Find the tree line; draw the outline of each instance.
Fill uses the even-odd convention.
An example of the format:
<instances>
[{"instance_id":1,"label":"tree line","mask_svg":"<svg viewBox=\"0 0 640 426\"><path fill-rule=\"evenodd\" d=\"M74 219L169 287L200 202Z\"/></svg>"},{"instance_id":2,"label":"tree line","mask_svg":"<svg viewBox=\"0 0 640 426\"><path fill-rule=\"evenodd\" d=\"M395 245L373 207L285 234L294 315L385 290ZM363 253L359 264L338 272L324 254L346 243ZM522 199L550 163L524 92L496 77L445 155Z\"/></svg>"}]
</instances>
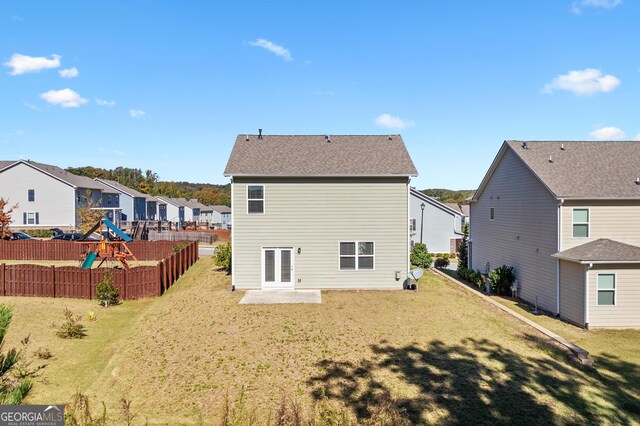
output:
<instances>
[{"instance_id":1,"label":"tree line","mask_svg":"<svg viewBox=\"0 0 640 426\"><path fill-rule=\"evenodd\" d=\"M198 183L167 181L160 181L157 173L150 170L143 171L139 169L123 167L117 167L111 170L89 166L83 167L72 167L65 169L71 173L92 178L98 178L116 181L122 185L139 191L146 194L165 196L175 198L197 199L205 205L230 205L230 184L220 185L204 183Z\"/></svg>"}]
</instances>

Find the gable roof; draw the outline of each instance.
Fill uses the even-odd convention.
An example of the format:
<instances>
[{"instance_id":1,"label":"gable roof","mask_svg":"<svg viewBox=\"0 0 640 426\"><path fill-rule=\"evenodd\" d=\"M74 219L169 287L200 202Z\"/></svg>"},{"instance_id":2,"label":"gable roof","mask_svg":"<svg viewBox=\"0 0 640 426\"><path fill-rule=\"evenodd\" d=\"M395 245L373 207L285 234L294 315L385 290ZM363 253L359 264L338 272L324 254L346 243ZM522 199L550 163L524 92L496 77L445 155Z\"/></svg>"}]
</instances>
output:
<instances>
[{"instance_id":1,"label":"gable roof","mask_svg":"<svg viewBox=\"0 0 640 426\"><path fill-rule=\"evenodd\" d=\"M184 207L184 205L175 198L172 198L164 196L158 196L157 198L163 202L170 204L177 207Z\"/></svg>"},{"instance_id":2,"label":"gable roof","mask_svg":"<svg viewBox=\"0 0 640 426\"><path fill-rule=\"evenodd\" d=\"M578 263L640 263L640 247L608 239L598 239L557 253L552 256L562 259Z\"/></svg>"},{"instance_id":3,"label":"gable roof","mask_svg":"<svg viewBox=\"0 0 640 426\"><path fill-rule=\"evenodd\" d=\"M116 194L117 192L110 188L100 183L96 182L92 179L88 177L73 174L57 166L40 163L28 160L20 160L16 161L3 161L4 167L0 163L0 170L2 170L22 164L46 174L76 189L80 188L94 190L99 190L103 192Z\"/></svg>"},{"instance_id":4,"label":"gable roof","mask_svg":"<svg viewBox=\"0 0 640 426\"><path fill-rule=\"evenodd\" d=\"M505 141L492 165L473 198L476 201L507 150L511 150L557 199L640 199L640 185L635 183L640 176L638 161L640 157L640 141L619 142L615 141L600 142L582 141Z\"/></svg>"},{"instance_id":5,"label":"gable roof","mask_svg":"<svg viewBox=\"0 0 640 426\"><path fill-rule=\"evenodd\" d=\"M106 179L96 178L94 180L116 190L117 191L125 194L135 198L145 198L147 201L156 202L159 200L152 195L146 194L121 184L116 181Z\"/></svg>"},{"instance_id":6,"label":"gable roof","mask_svg":"<svg viewBox=\"0 0 640 426\"><path fill-rule=\"evenodd\" d=\"M434 198L426 195L414 188L410 186L410 194L415 197L423 201L427 202L436 207L452 215L456 215L461 216L461 212L459 210L452 208L444 203L442 203Z\"/></svg>"},{"instance_id":7,"label":"gable roof","mask_svg":"<svg viewBox=\"0 0 640 426\"><path fill-rule=\"evenodd\" d=\"M224 172L224 176L264 176L285 177L314 176L370 176L417 176L418 174L400 135L299 135L263 135L261 140L257 135L238 135Z\"/></svg>"},{"instance_id":8,"label":"gable roof","mask_svg":"<svg viewBox=\"0 0 640 426\"><path fill-rule=\"evenodd\" d=\"M231 213L231 208L225 205L212 205L211 208L215 211L222 214Z\"/></svg>"},{"instance_id":9,"label":"gable roof","mask_svg":"<svg viewBox=\"0 0 640 426\"><path fill-rule=\"evenodd\" d=\"M194 208L200 209L201 212L212 212L213 210L211 207L201 203L196 199L189 199L191 200L187 200L188 206L189 206L194 209L196 209Z\"/></svg>"}]
</instances>

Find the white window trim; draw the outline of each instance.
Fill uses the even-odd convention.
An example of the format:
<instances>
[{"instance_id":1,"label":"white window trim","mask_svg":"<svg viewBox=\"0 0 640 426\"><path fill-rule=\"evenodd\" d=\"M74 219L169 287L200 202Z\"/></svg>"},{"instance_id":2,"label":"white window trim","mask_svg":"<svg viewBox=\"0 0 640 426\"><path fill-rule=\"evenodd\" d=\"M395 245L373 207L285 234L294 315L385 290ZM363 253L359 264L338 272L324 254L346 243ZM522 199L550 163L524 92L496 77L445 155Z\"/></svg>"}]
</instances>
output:
<instances>
[{"instance_id":1,"label":"white window trim","mask_svg":"<svg viewBox=\"0 0 640 426\"><path fill-rule=\"evenodd\" d=\"M36 216L38 212L32 211L28 211L26 212L25 212L27 216L26 217L27 219L25 225L38 225L36 218ZM33 223L29 223L29 215L32 214L33 216Z\"/></svg>"},{"instance_id":2,"label":"white window trim","mask_svg":"<svg viewBox=\"0 0 640 426\"><path fill-rule=\"evenodd\" d=\"M373 240L346 240L338 242L338 270L341 272L369 271L375 271L376 263L376 242ZM360 242L373 243L373 255L358 255L358 245ZM340 255L340 245L343 243L355 243L355 255ZM340 259L343 257L355 257L355 269L340 269ZM373 257L373 268L369 269L360 269L358 259L359 256L364 257Z\"/></svg>"},{"instance_id":3,"label":"white window trim","mask_svg":"<svg viewBox=\"0 0 640 426\"><path fill-rule=\"evenodd\" d=\"M246 204L246 214L251 215L257 215L266 214L266 186L263 184L247 184L245 193L246 192L245 196ZM252 186L261 186L262 188L263 195L262 199L263 203L263 212L261 213L254 213L256 212L250 213L249 210L249 187ZM261 200L259 199L250 199L253 200Z\"/></svg>"},{"instance_id":4,"label":"white window trim","mask_svg":"<svg viewBox=\"0 0 640 426\"><path fill-rule=\"evenodd\" d=\"M589 238L591 237L590 226L590 218L591 220L590 208L580 207L575 207L571 209L572 223L571 230L572 238ZM574 222L574 211L576 210L587 210L588 220L587 222ZM581 225L587 225L587 236L585 237L578 237L574 236L574 226L572 226L576 224Z\"/></svg>"},{"instance_id":5,"label":"white window trim","mask_svg":"<svg viewBox=\"0 0 640 426\"><path fill-rule=\"evenodd\" d=\"M596 274L596 306L601 307L613 307L617 306L617 291L618 287L617 286L618 282L617 277L617 273L613 272L601 272ZM598 287L600 275L614 275L614 287L613 291L614 295L614 301L613 305L600 305L598 301L599 300L598 295L600 291ZM612 290L607 290L603 289L602 291L610 291Z\"/></svg>"}]
</instances>

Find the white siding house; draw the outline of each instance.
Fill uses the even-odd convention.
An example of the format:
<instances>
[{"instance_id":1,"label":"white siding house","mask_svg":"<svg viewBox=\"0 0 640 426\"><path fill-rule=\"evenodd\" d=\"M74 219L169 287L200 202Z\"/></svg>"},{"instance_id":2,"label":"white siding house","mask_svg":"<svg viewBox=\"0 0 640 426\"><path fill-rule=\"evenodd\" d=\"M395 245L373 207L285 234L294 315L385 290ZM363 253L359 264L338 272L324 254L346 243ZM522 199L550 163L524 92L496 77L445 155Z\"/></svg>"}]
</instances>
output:
<instances>
[{"instance_id":1,"label":"white siding house","mask_svg":"<svg viewBox=\"0 0 640 426\"><path fill-rule=\"evenodd\" d=\"M229 229L232 223L232 219L231 208L227 206L223 205L215 205L211 206L213 213L212 222L213 226L219 229Z\"/></svg>"},{"instance_id":2,"label":"white siding house","mask_svg":"<svg viewBox=\"0 0 640 426\"><path fill-rule=\"evenodd\" d=\"M408 273L408 255L409 181L417 172L400 136L281 136L241 135L237 138L224 174L231 177L233 261L233 285L239 289L402 289Z\"/></svg>"},{"instance_id":3,"label":"white siding house","mask_svg":"<svg viewBox=\"0 0 640 426\"><path fill-rule=\"evenodd\" d=\"M414 188L410 188L410 224L412 244L423 242L431 253L455 253L457 246L456 242L462 239L463 235L462 229L463 221L462 213L422 193Z\"/></svg>"},{"instance_id":4,"label":"white siding house","mask_svg":"<svg viewBox=\"0 0 640 426\"><path fill-rule=\"evenodd\" d=\"M640 181L638 177L638 160L640 156L640 142L529 142L507 141L502 146L471 202L470 241L470 267L484 272L502 265L514 266L520 289L519 296L582 327L640 327L640 221Z\"/></svg>"}]
</instances>

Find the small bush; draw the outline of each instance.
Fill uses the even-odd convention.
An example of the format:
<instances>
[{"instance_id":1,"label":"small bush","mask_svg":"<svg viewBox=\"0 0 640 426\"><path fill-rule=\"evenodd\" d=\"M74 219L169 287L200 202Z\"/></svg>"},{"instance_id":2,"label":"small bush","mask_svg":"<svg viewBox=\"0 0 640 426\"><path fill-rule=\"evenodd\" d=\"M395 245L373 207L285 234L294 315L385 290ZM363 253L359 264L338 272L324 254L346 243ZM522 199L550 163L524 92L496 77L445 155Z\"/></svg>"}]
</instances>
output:
<instances>
[{"instance_id":1,"label":"small bush","mask_svg":"<svg viewBox=\"0 0 640 426\"><path fill-rule=\"evenodd\" d=\"M53 236L54 232L50 230L46 229L31 229L27 230L24 230L20 231L23 232L35 238L50 238Z\"/></svg>"},{"instance_id":2,"label":"small bush","mask_svg":"<svg viewBox=\"0 0 640 426\"><path fill-rule=\"evenodd\" d=\"M411 264L421 268L430 268L432 263L433 255L429 253L426 245L422 243L416 243L413 248L411 252L410 258Z\"/></svg>"},{"instance_id":3,"label":"small bush","mask_svg":"<svg viewBox=\"0 0 640 426\"><path fill-rule=\"evenodd\" d=\"M68 339L78 339L83 338L86 334L86 330L85 326L81 323L82 317L80 316L75 316L72 311L65 307L63 314L65 318L63 322L59 324L53 323L52 327L56 329L56 335L61 338Z\"/></svg>"},{"instance_id":4,"label":"small bush","mask_svg":"<svg viewBox=\"0 0 640 426\"><path fill-rule=\"evenodd\" d=\"M179 252L187 247L190 243L189 241L180 241L173 245L172 250L172 251L174 254Z\"/></svg>"},{"instance_id":5,"label":"small bush","mask_svg":"<svg viewBox=\"0 0 640 426\"><path fill-rule=\"evenodd\" d=\"M97 317L94 311L89 311L87 317L88 320L93 322L97 320Z\"/></svg>"},{"instance_id":6,"label":"small bush","mask_svg":"<svg viewBox=\"0 0 640 426\"><path fill-rule=\"evenodd\" d=\"M4 304L0 304L0 341L3 341L8 326L11 320L13 312L13 308L11 306Z\"/></svg>"},{"instance_id":7,"label":"small bush","mask_svg":"<svg viewBox=\"0 0 640 426\"><path fill-rule=\"evenodd\" d=\"M450 253L449 256L450 259L455 259L457 257L456 253Z\"/></svg>"},{"instance_id":8,"label":"small bush","mask_svg":"<svg viewBox=\"0 0 640 426\"><path fill-rule=\"evenodd\" d=\"M484 282L481 271L476 270L476 271L468 269L462 265L459 265L457 271L458 277L467 281L481 288L484 286Z\"/></svg>"},{"instance_id":9,"label":"small bush","mask_svg":"<svg viewBox=\"0 0 640 426\"><path fill-rule=\"evenodd\" d=\"M72 426L103 426L107 425L107 417L106 404L102 403L103 408L101 413L98 417L91 413L90 401L88 397L78 391L72 398L72 402L65 404L64 415L64 424Z\"/></svg>"},{"instance_id":10,"label":"small bush","mask_svg":"<svg viewBox=\"0 0 640 426\"><path fill-rule=\"evenodd\" d=\"M510 294L510 289L511 285L515 282L516 277L515 276L514 269L515 268L503 265L498 268L492 270L489 274L489 279L491 287L491 291L499 295L506 295Z\"/></svg>"},{"instance_id":11,"label":"small bush","mask_svg":"<svg viewBox=\"0 0 640 426\"><path fill-rule=\"evenodd\" d=\"M217 265L225 270L228 274L231 273L232 251L231 243L230 242L217 246L213 259L216 264Z\"/></svg>"},{"instance_id":12,"label":"small bush","mask_svg":"<svg viewBox=\"0 0 640 426\"><path fill-rule=\"evenodd\" d=\"M449 262L448 258L437 258L434 263L434 266L439 269L443 269L449 266Z\"/></svg>"},{"instance_id":13,"label":"small bush","mask_svg":"<svg viewBox=\"0 0 640 426\"><path fill-rule=\"evenodd\" d=\"M96 291L96 296L99 301L100 305L106 307L119 304L119 290L114 286L113 281L113 275L111 271L107 271L104 275L102 281L97 284ZM88 319L92 320L91 317ZM94 318L95 320L95 313Z\"/></svg>"},{"instance_id":14,"label":"small bush","mask_svg":"<svg viewBox=\"0 0 640 426\"><path fill-rule=\"evenodd\" d=\"M38 349L33 352L34 356L40 359L46 360L52 358L53 356L49 348L45 347L39 347Z\"/></svg>"}]
</instances>

